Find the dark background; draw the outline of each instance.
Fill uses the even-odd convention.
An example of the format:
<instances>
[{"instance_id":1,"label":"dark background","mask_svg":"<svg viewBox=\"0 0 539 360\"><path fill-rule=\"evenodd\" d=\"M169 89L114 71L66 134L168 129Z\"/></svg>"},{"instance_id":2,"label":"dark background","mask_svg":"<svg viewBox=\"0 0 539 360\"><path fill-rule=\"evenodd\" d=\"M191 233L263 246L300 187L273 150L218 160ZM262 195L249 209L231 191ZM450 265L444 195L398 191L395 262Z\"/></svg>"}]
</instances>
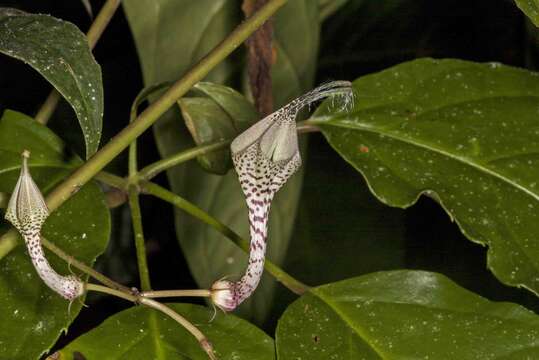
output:
<instances>
[{"instance_id":1,"label":"dark background","mask_svg":"<svg viewBox=\"0 0 539 360\"><path fill-rule=\"evenodd\" d=\"M315 243L312 248L297 251L303 243L293 239L285 268L310 284L320 284L365 272L398 268L420 269L441 272L462 286L492 300L517 302L537 312L539 308L536 298L526 291L504 286L486 269L486 249L465 239L456 226L436 203L423 197L411 209L403 210L383 207L369 194L361 177L331 150L320 135L312 135L310 142L301 213L297 220L296 234L299 239L306 223L305 213L318 220ZM464 0L366 1L350 0L347 6L323 24L317 83L331 79L353 79L417 57L456 58L477 61L496 61L533 70L536 66L535 30L511 0ZM143 86L136 51L121 7L95 48L94 54L103 71L105 92L104 143L128 123L130 104ZM145 233L148 240L149 262L153 286L158 289L173 288L196 288L175 237L171 207L152 198L144 197L142 202ZM7 108L33 115L50 91L48 83L29 67L0 54L0 112ZM131 234L128 209L121 207L113 210L114 225L109 250L99 261L98 267L115 279L133 286L137 285L135 254ZM1 6L15 7L29 12L46 13L74 23L85 33L91 22L80 1L70 0L28 0L24 1L0 1ZM89 299L90 309L84 309L62 343L93 327L111 314L132 305L121 300L93 296ZM49 126L80 154L83 147L80 130L74 126L74 114L64 102L56 112ZM139 158L141 166L154 161L158 158L151 132L147 132L139 140ZM288 302L294 299L286 290L280 289L275 310L270 320L261 326L271 334L277 318ZM110 165L109 170L123 175L126 171L126 156L123 154ZM363 213L367 214L369 225L353 220ZM91 2L96 13L104 1L96 1ZM316 261L316 253L328 253L324 260ZM399 233L395 246L387 237ZM159 176L156 181L166 186L165 176ZM349 258L331 257L340 254L355 254ZM370 230L378 232L379 239L369 234ZM358 270L352 269L356 263L361 263ZM320 191L325 185L332 191Z\"/></svg>"}]
</instances>

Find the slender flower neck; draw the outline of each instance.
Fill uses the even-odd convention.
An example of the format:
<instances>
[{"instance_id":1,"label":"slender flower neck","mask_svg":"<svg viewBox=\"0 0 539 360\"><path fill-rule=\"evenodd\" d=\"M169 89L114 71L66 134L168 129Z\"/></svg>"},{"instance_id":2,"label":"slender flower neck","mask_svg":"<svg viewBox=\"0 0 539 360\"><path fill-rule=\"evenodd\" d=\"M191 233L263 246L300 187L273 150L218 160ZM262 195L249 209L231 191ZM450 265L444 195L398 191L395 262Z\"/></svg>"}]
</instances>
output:
<instances>
[{"instance_id":1,"label":"slender flower neck","mask_svg":"<svg viewBox=\"0 0 539 360\"><path fill-rule=\"evenodd\" d=\"M225 311L232 311L253 293L258 285L262 276L267 242L269 214L271 203L275 194L301 166L301 158L299 150L295 119L301 109L323 98L334 96L343 96L346 108L350 102L353 95L350 81L336 81L321 86L294 100L285 106L256 123L236 138L231 145L232 158L248 208L251 243L248 265L245 273L239 281L235 282L220 280L212 285L212 298L215 304Z\"/></svg>"},{"instance_id":2,"label":"slender flower neck","mask_svg":"<svg viewBox=\"0 0 539 360\"><path fill-rule=\"evenodd\" d=\"M12 195L9 202L5 217L21 234L25 241L29 255L36 270L41 279L53 290L66 299L71 300L81 295L84 290L83 284L79 279L74 276L62 276L55 272L46 259L42 249L40 232L49 212L43 197L38 187L33 180L30 174L28 166L29 151L25 150L22 154L22 163L21 172Z\"/></svg>"}]
</instances>

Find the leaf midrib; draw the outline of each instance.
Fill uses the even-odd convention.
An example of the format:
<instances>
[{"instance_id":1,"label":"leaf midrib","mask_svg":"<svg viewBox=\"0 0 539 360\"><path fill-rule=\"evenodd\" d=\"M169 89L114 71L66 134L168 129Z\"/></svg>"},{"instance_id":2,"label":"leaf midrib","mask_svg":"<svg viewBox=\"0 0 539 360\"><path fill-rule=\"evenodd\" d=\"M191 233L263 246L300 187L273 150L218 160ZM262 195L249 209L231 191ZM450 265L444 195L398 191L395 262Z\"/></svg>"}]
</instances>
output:
<instances>
[{"instance_id":1,"label":"leaf midrib","mask_svg":"<svg viewBox=\"0 0 539 360\"><path fill-rule=\"evenodd\" d=\"M348 316L344 312L339 309L337 305L332 302L321 293L317 291L315 293L314 291L310 293L316 297L323 301L332 310L351 328L355 331L357 336L358 336L379 356L383 359L387 359L387 358L380 349L378 349L372 344L373 340L369 339L364 329L358 326L350 320Z\"/></svg>"},{"instance_id":2,"label":"leaf midrib","mask_svg":"<svg viewBox=\"0 0 539 360\"><path fill-rule=\"evenodd\" d=\"M320 126L322 129L326 126L331 126L367 132L385 136L394 140L423 149L429 151L431 151L450 159L471 167L485 174L489 175L498 179L532 197L535 201L539 201L539 195L528 189L526 187L515 182L505 176L490 169L482 164L472 161L472 159L454 154L446 151L431 144L427 144L416 141L410 138L406 138L390 132L385 132L374 127L357 123L353 125L344 124L333 121L310 120L312 124Z\"/></svg>"},{"instance_id":3,"label":"leaf midrib","mask_svg":"<svg viewBox=\"0 0 539 360\"><path fill-rule=\"evenodd\" d=\"M151 311L149 314L149 325L152 336L151 336L154 343L157 358L162 360L166 360L166 357L163 351L163 349L160 342L159 336L160 332L159 330L159 326L157 322L156 315L155 311Z\"/></svg>"}]
</instances>

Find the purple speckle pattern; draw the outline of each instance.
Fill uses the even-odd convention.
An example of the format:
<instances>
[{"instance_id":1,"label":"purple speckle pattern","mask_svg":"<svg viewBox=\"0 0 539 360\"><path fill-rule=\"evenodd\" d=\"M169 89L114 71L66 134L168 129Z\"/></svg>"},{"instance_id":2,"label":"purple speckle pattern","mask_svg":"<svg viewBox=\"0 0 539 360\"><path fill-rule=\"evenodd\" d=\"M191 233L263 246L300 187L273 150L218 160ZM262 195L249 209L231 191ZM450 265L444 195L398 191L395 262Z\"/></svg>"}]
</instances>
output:
<instances>
[{"instance_id":1,"label":"purple speckle pattern","mask_svg":"<svg viewBox=\"0 0 539 360\"><path fill-rule=\"evenodd\" d=\"M74 276L61 276L52 268L45 257L42 247L40 231L49 213L41 192L31 177L27 165L27 159L30 153L26 152L23 155L23 165L21 169L21 173L9 203L5 218L18 230L25 241L30 258L39 276L49 287L67 300L73 300L82 294L84 289L83 284L79 279Z\"/></svg>"},{"instance_id":2,"label":"purple speckle pattern","mask_svg":"<svg viewBox=\"0 0 539 360\"><path fill-rule=\"evenodd\" d=\"M275 194L286 182L291 175L297 171L301 164L301 159L298 151L287 161L273 162L262 153L259 143L254 143L243 152L233 155L234 164L239 176L240 184L246 198L248 209L250 236L250 250L247 270L243 277L234 286L234 302L236 307L253 293L259 282L263 272L267 239L270 205Z\"/></svg>"},{"instance_id":3,"label":"purple speckle pattern","mask_svg":"<svg viewBox=\"0 0 539 360\"><path fill-rule=\"evenodd\" d=\"M296 125L295 120L298 113L302 108L318 100L331 96L339 96L343 98L345 107L352 102L353 98L351 83L346 81L336 81L322 85L294 100L285 106L256 123L236 138L231 145L232 158L248 208L248 212L250 235L250 250L248 264L245 274L236 282L221 280L215 283L211 290L215 293L216 305L226 311L232 311L253 293L258 285L263 272L268 232L268 222L271 203L276 193L301 166L301 157L299 151Z\"/></svg>"}]
</instances>

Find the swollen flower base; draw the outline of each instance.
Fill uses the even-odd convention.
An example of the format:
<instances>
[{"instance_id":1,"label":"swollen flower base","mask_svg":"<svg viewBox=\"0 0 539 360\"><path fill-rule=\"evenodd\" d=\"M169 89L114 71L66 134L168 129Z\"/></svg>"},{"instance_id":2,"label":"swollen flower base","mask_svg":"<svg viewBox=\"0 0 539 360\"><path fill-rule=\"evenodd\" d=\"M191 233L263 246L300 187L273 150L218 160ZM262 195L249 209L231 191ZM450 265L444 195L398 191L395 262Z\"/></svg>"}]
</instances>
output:
<instances>
[{"instance_id":1,"label":"swollen flower base","mask_svg":"<svg viewBox=\"0 0 539 360\"><path fill-rule=\"evenodd\" d=\"M239 281L235 282L224 280L219 280L212 285L212 299L215 305L226 311L232 311L254 292L262 276L265 258L269 214L271 203L275 194L300 167L301 163L295 119L300 110L318 100L332 96L341 96L344 101L344 106L350 105L353 95L351 83L346 81L335 81L323 85L296 99L280 109L261 120L241 134L232 142L231 147L232 158L248 208L250 231L250 249L248 265L245 273Z\"/></svg>"},{"instance_id":2,"label":"swollen flower base","mask_svg":"<svg viewBox=\"0 0 539 360\"><path fill-rule=\"evenodd\" d=\"M26 243L27 249L33 264L39 276L49 287L67 300L72 300L80 296L84 291L83 283L76 276L61 276L52 268L45 257L42 247L40 230L49 214L47 206L39 189L31 177L29 171L27 161L30 154L27 150L22 153L23 161L20 176L14 190L9 202L5 217L20 233Z\"/></svg>"}]
</instances>

